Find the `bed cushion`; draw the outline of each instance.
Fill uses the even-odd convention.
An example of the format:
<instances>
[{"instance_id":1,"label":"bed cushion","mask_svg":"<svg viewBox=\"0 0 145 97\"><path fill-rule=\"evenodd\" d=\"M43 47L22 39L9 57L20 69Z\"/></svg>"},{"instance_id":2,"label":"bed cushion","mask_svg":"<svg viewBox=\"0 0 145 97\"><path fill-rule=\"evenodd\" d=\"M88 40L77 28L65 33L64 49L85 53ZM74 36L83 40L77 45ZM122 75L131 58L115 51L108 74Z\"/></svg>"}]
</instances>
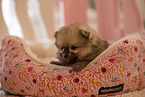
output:
<instances>
[{"instance_id":1,"label":"bed cushion","mask_svg":"<svg viewBox=\"0 0 145 97\"><path fill-rule=\"evenodd\" d=\"M135 37L130 37L124 38L115 43L103 52L91 62L90 62L86 68L77 73L78 72L73 71L71 67L57 66L49 63L49 61L45 61L40 59L33 53L31 51L28 46L23 39L13 36L9 36L4 38L1 42L0 61L2 70L1 74L2 74L1 80L2 88L6 91L12 94L28 95L41 96L53 96L57 97L64 96L70 97L79 96L83 97L88 96L86 97L93 96L103 96L119 94L141 89L145 87L145 56L144 45L143 41L139 38Z\"/></svg>"}]
</instances>

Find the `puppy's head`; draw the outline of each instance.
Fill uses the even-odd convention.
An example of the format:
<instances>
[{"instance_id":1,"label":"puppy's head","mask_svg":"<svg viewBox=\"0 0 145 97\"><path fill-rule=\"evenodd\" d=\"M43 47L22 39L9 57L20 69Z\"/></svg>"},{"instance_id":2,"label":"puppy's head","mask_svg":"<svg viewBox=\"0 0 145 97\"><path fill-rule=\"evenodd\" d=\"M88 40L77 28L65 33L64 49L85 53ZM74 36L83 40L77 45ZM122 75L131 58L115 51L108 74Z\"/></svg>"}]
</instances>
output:
<instances>
[{"instance_id":1,"label":"puppy's head","mask_svg":"<svg viewBox=\"0 0 145 97\"><path fill-rule=\"evenodd\" d=\"M85 60L86 57L88 53L92 52L91 46L95 40L94 41L94 37L95 39L99 38L96 36L96 32L91 29L87 26L82 24L76 23L74 24L72 24L68 26L63 27L58 31L55 33L56 43L55 43L58 49L58 57L60 61L66 64L67 63L74 63L78 61Z\"/></svg>"}]
</instances>

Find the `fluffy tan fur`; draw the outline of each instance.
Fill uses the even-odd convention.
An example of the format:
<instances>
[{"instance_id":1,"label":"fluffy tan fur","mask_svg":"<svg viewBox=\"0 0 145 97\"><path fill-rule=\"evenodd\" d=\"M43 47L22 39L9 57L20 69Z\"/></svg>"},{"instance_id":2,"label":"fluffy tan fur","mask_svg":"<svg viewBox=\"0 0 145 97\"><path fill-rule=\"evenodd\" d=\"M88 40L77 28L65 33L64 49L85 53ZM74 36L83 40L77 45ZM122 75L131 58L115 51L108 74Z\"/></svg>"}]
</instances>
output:
<instances>
[{"instance_id":1,"label":"fluffy tan fur","mask_svg":"<svg viewBox=\"0 0 145 97\"><path fill-rule=\"evenodd\" d=\"M73 67L75 71L80 71L82 69L91 61L108 47L108 43L105 41L100 39L96 32L90 27L86 25L78 23L74 23L67 26L62 27L62 28L55 33L56 43L56 45L58 49L58 59L60 60L60 64L66 66L71 66Z\"/></svg>"}]
</instances>

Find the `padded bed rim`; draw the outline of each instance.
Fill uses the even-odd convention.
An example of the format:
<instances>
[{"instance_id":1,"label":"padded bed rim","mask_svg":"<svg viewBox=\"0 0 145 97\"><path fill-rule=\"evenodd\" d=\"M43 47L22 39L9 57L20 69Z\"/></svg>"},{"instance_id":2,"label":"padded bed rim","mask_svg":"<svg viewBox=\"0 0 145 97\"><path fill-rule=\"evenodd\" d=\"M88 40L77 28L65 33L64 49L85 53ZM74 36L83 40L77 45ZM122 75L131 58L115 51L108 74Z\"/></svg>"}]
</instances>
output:
<instances>
[{"instance_id":1,"label":"padded bed rim","mask_svg":"<svg viewBox=\"0 0 145 97\"><path fill-rule=\"evenodd\" d=\"M10 37L15 37L19 39L20 40L21 40L24 50L28 56L34 60L34 61L46 66L55 67L53 68L60 69L68 70L72 69L72 67L62 66L55 65L53 64L48 63L50 62L43 61L39 58L33 53L28 45L25 40L19 37L15 36L12 36L10 35L5 37L2 39ZM131 39L131 38L134 39L140 39L140 37L134 36L127 36L129 37L125 37L119 40L110 46L98 56L87 65L88 68L91 64L92 64L97 60L98 60L108 52L120 43L124 41L124 40Z\"/></svg>"}]
</instances>

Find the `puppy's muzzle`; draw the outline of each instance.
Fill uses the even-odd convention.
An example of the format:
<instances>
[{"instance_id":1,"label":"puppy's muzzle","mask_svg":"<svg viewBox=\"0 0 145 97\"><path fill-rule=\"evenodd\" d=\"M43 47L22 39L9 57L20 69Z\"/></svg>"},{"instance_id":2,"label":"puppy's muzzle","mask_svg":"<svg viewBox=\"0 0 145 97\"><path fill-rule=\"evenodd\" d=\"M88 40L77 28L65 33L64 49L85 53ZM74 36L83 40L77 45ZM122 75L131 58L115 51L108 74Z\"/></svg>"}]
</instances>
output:
<instances>
[{"instance_id":1,"label":"puppy's muzzle","mask_svg":"<svg viewBox=\"0 0 145 97\"><path fill-rule=\"evenodd\" d=\"M67 59L69 55L69 49L68 48L64 48L63 55L62 54L63 59Z\"/></svg>"},{"instance_id":2,"label":"puppy's muzzle","mask_svg":"<svg viewBox=\"0 0 145 97\"><path fill-rule=\"evenodd\" d=\"M63 57L65 59L69 58L68 57L68 54L64 54Z\"/></svg>"},{"instance_id":3,"label":"puppy's muzzle","mask_svg":"<svg viewBox=\"0 0 145 97\"><path fill-rule=\"evenodd\" d=\"M75 62L77 59L77 57L73 54L68 51L70 50L65 48L63 54L62 53L62 58L68 62Z\"/></svg>"}]
</instances>

